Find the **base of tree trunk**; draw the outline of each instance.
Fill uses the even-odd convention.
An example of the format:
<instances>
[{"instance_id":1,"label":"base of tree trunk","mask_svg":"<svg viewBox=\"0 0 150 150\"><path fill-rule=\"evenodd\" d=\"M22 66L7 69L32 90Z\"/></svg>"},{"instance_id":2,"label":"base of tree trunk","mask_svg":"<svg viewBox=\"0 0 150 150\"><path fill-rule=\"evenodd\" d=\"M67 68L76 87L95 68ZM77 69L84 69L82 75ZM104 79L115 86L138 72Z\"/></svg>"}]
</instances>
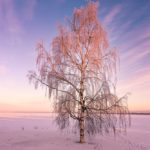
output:
<instances>
[{"instance_id":1,"label":"base of tree trunk","mask_svg":"<svg viewBox=\"0 0 150 150\"><path fill-rule=\"evenodd\" d=\"M85 139L84 128L84 120L81 120L80 123L80 143L85 143Z\"/></svg>"},{"instance_id":2,"label":"base of tree trunk","mask_svg":"<svg viewBox=\"0 0 150 150\"><path fill-rule=\"evenodd\" d=\"M82 140L80 139L79 143L84 144L82 143L86 143L84 138L84 140Z\"/></svg>"},{"instance_id":3,"label":"base of tree trunk","mask_svg":"<svg viewBox=\"0 0 150 150\"><path fill-rule=\"evenodd\" d=\"M85 141L83 142L84 141L80 142L82 141L78 142L81 144L87 143Z\"/></svg>"}]
</instances>

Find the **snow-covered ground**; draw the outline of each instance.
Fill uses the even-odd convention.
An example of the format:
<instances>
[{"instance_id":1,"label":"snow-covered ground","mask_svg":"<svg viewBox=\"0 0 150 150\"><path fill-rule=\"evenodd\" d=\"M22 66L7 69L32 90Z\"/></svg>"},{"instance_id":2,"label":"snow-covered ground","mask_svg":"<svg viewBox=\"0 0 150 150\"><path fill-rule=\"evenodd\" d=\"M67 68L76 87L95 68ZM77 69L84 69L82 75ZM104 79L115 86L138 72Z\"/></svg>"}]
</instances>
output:
<instances>
[{"instance_id":1,"label":"snow-covered ground","mask_svg":"<svg viewBox=\"0 0 150 150\"><path fill-rule=\"evenodd\" d=\"M118 134L114 137L113 135L100 135L96 137L90 137L87 139L87 143L83 144L78 144L79 137L75 134L68 130L63 132L57 129L56 125L53 122L53 117L44 116L35 116L29 115L23 116L19 116L3 117L1 114L0 121L0 150L150 150L150 115L138 115L132 116L132 127L128 128L126 133Z\"/></svg>"}]
</instances>

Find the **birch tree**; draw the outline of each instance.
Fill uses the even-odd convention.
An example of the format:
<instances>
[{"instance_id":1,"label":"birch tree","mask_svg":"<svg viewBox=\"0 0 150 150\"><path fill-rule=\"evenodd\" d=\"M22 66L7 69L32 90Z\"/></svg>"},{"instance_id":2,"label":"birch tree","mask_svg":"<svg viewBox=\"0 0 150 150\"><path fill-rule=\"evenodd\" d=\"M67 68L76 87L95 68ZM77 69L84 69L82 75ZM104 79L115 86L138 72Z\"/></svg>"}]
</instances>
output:
<instances>
[{"instance_id":1,"label":"birch tree","mask_svg":"<svg viewBox=\"0 0 150 150\"><path fill-rule=\"evenodd\" d=\"M37 72L29 71L29 78L34 83L36 88L40 84L46 86L49 92L49 97L53 96L54 108L54 112L57 113L56 120L59 127L63 129L70 125L71 118L75 120L80 138L80 143L85 143L85 135L93 135L99 133L101 134L113 131L115 134L117 125L122 129L126 129L126 114L129 114L126 102L127 95L120 98L118 98L116 94L116 87L115 83L116 73L116 69L118 57L115 49L110 48L108 41L106 32L99 21L98 14L98 3L90 2L86 6L74 10L72 17L67 23L67 26L59 26L57 36L53 38L50 51L46 50L43 43L41 42L37 44Z\"/></svg>"}]
</instances>

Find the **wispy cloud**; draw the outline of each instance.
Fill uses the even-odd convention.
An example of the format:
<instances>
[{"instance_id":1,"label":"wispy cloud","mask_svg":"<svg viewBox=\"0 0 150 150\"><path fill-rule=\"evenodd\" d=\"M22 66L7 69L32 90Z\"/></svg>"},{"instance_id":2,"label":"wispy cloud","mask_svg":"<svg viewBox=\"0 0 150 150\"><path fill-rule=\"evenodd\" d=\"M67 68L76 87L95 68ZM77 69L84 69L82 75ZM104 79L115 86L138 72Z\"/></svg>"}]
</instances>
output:
<instances>
[{"instance_id":1,"label":"wispy cloud","mask_svg":"<svg viewBox=\"0 0 150 150\"><path fill-rule=\"evenodd\" d=\"M147 67L143 68L141 68L137 71L135 71L133 75L127 78L121 79L123 80L119 80L118 86L118 90L120 93L124 93L124 91L129 92L133 93L131 94L135 94L137 93L135 92L140 90L140 93L145 90L148 92L146 89L149 87L150 87L150 69Z\"/></svg>"},{"instance_id":2,"label":"wispy cloud","mask_svg":"<svg viewBox=\"0 0 150 150\"><path fill-rule=\"evenodd\" d=\"M35 9L37 5L37 0L33 0L19 1L20 2L18 6L18 4L17 1L13 0L0 0L0 39L0 49L4 49L3 47L13 46L19 45L19 44L23 42L23 39L27 32L26 27L27 22L33 21L32 20L33 18L35 13Z\"/></svg>"},{"instance_id":3,"label":"wispy cloud","mask_svg":"<svg viewBox=\"0 0 150 150\"><path fill-rule=\"evenodd\" d=\"M0 21L1 29L2 30L4 30L11 33L17 33L21 31L21 23L17 16L17 15L14 8L14 4L12 0L1 0L0 3L0 15L1 19L0 17L1 23Z\"/></svg>"},{"instance_id":4,"label":"wispy cloud","mask_svg":"<svg viewBox=\"0 0 150 150\"><path fill-rule=\"evenodd\" d=\"M150 30L149 25L150 21L150 17L148 13L150 5L150 1L149 3L148 1L146 5L141 5L141 6L137 3L132 2L130 3L122 2L121 5L121 9L118 15L112 18L114 19L107 25L109 25L108 32L109 30L109 35L111 35L111 39L116 42L117 41L126 43L127 41L130 43L125 45L129 45L133 40L133 42L148 36L150 37ZM113 11L113 8L112 9Z\"/></svg>"},{"instance_id":5,"label":"wispy cloud","mask_svg":"<svg viewBox=\"0 0 150 150\"><path fill-rule=\"evenodd\" d=\"M20 6L22 9L22 11L19 11L17 8L15 1L11 0L0 0L0 30L7 33L16 34L23 32L24 32L23 28L23 24L27 21L33 20L32 19L34 15L35 9L35 8L37 4L37 0L26 0L23 4L22 2Z\"/></svg>"},{"instance_id":6,"label":"wispy cloud","mask_svg":"<svg viewBox=\"0 0 150 150\"><path fill-rule=\"evenodd\" d=\"M32 20L32 19L34 15L35 9L37 4L37 0L26 0L25 2L24 11L24 15L26 20Z\"/></svg>"},{"instance_id":7,"label":"wispy cloud","mask_svg":"<svg viewBox=\"0 0 150 150\"><path fill-rule=\"evenodd\" d=\"M103 22L105 26L106 25L110 25L108 24L111 23L114 18L118 15L122 8L123 7L119 4L115 6L110 10L110 11L106 17L105 17Z\"/></svg>"},{"instance_id":8,"label":"wispy cloud","mask_svg":"<svg viewBox=\"0 0 150 150\"><path fill-rule=\"evenodd\" d=\"M149 109L147 105L142 105L141 100L146 104L148 102L150 95L149 91L150 85L150 70L149 66L150 62L150 29L149 25L150 23L149 14L147 13L150 5L149 1L147 4L148 5L142 4L142 6L138 3L126 3L122 2L121 5L115 5L109 12L108 10L108 15L106 15L103 22L106 27L108 34L110 40L111 46L116 46L120 54L120 71L118 74L118 85L117 90L119 95L121 96L125 94L126 92L130 92L132 94L129 98L130 102L130 106L134 107L131 109L142 109L142 107L146 109L148 108Z\"/></svg>"},{"instance_id":9,"label":"wispy cloud","mask_svg":"<svg viewBox=\"0 0 150 150\"><path fill-rule=\"evenodd\" d=\"M145 61L150 63L150 60L147 58L150 57L150 38L145 38L145 35L143 34L141 34L141 36L137 34L137 38L132 39L134 38L133 37L129 38L128 37L128 41L125 41L123 45L120 46L120 49L122 49L121 55L120 56L121 60L121 64L123 68L122 69L127 72L128 71L130 70L131 71L130 74L131 76L131 73L135 71L134 69L139 70L140 68L144 68L146 64L145 65ZM132 69L134 70L131 70Z\"/></svg>"}]
</instances>

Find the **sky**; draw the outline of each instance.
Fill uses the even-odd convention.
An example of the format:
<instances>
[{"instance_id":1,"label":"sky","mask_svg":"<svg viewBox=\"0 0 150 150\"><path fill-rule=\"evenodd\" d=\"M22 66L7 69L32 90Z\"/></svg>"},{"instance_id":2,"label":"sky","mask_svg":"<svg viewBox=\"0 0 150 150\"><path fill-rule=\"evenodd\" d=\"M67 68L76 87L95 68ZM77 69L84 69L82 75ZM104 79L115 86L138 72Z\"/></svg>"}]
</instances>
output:
<instances>
[{"instance_id":1,"label":"sky","mask_svg":"<svg viewBox=\"0 0 150 150\"><path fill-rule=\"evenodd\" d=\"M51 41L56 34L58 25L65 22L67 18L71 18L74 9L83 6L87 3L87 0L12 0L0 0L0 112L49 112L51 108L51 102L46 94L45 89L40 88L35 90L33 85L29 84L27 76L28 70L36 70L36 43L42 40L49 51ZM120 58L120 66L117 75L117 92L119 96L123 95L129 92L128 104L130 111L150 111L150 12L150 0L100 0L98 16L103 26L107 32L111 48L112 47L116 47Z\"/></svg>"}]
</instances>

